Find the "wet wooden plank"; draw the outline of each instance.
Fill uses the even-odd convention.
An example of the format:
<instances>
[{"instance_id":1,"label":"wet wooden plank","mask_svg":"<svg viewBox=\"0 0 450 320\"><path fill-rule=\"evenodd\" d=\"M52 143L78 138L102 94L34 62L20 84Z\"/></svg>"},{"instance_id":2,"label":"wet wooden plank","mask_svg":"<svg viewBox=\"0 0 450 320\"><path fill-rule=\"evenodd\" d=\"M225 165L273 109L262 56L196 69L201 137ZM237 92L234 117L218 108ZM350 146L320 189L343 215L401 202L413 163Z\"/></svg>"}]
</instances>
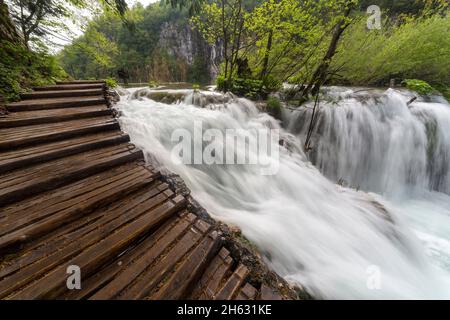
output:
<instances>
[{"instance_id":1,"label":"wet wooden plank","mask_svg":"<svg viewBox=\"0 0 450 320\"><path fill-rule=\"evenodd\" d=\"M20 95L22 99L26 100L33 99L44 99L53 98L70 97L75 98L89 96L101 96L103 93L102 88L92 88L88 89L57 90L47 91L38 91L34 92L24 93Z\"/></svg>"},{"instance_id":2,"label":"wet wooden plank","mask_svg":"<svg viewBox=\"0 0 450 320\"><path fill-rule=\"evenodd\" d=\"M112 178L94 185L95 189L86 192L78 196L72 193L70 198L63 202L60 202L44 209L34 208L34 210L25 215L7 215L1 219L2 224L0 227L0 235L4 235L36 223L57 213L61 220L67 221L69 217L72 219L76 217L78 212L85 212L92 208L99 207L106 201L110 201L118 198L126 193L131 192L140 188L146 184L153 182L155 177L149 174L145 176L145 170L138 170L119 179Z\"/></svg>"},{"instance_id":3,"label":"wet wooden plank","mask_svg":"<svg viewBox=\"0 0 450 320\"><path fill-rule=\"evenodd\" d=\"M118 299L144 299L165 277L174 267L177 263L181 262L184 256L193 249L196 245L205 235L195 226L190 227L186 234L172 247L168 253L163 255L156 260L149 268L146 261L147 268L145 271L140 273L138 279L131 285L119 294Z\"/></svg>"},{"instance_id":4,"label":"wet wooden plank","mask_svg":"<svg viewBox=\"0 0 450 320\"><path fill-rule=\"evenodd\" d=\"M224 247L215 258L214 258L209 266L200 280L198 285L193 291L190 297L191 299L208 300L213 299L219 288L226 278L226 276L231 268L233 263L233 259L229 255L229 253Z\"/></svg>"},{"instance_id":5,"label":"wet wooden plank","mask_svg":"<svg viewBox=\"0 0 450 320\"><path fill-rule=\"evenodd\" d=\"M184 198L177 197L144 214L121 229L106 237L96 244L90 247L77 256L61 265L38 280L34 281L32 284L13 294L10 298L17 299L34 299L53 298L60 295L67 290L65 283L67 275L66 270L67 266L72 265L76 265L80 267L84 275L88 276L92 274L102 265L110 259L124 250L127 246L161 222L169 217L177 211L181 209L184 204Z\"/></svg>"},{"instance_id":6,"label":"wet wooden plank","mask_svg":"<svg viewBox=\"0 0 450 320\"><path fill-rule=\"evenodd\" d=\"M53 189L58 187L83 178L111 167L135 160L143 157L142 151L138 150L127 150L119 153L105 156L97 160L85 161L81 161L75 164L71 164L70 169L62 171L56 171L47 175L39 175L39 172L30 173L30 175L20 176L1 176L6 180L1 184L0 197L0 204L5 204L21 200L34 194Z\"/></svg>"},{"instance_id":7,"label":"wet wooden plank","mask_svg":"<svg viewBox=\"0 0 450 320\"><path fill-rule=\"evenodd\" d=\"M240 291L236 297L236 300L254 300L256 297L258 293L258 292L253 286L248 283L245 284L245 285Z\"/></svg>"},{"instance_id":8,"label":"wet wooden plank","mask_svg":"<svg viewBox=\"0 0 450 320\"><path fill-rule=\"evenodd\" d=\"M7 110L11 112L15 112L37 110L51 109L55 108L78 107L90 106L94 105L105 104L106 100L103 96L93 96L91 97L85 97L75 98L71 97L67 98L56 98L42 99L24 100L17 102L11 103L6 105Z\"/></svg>"},{"instance_id":9,"label":"wet wooden plank","mask_svg":"<svg viewBox=\"0 0 450 320\"><path fill-rule=\"evenodd\" d=\"M86 192L88 192L96 188L96 186L104 181L114 181L120 179L124 176L131 174L136 170L141 170L143 166L136 161L117 166L105 171L100 172L57 189L48 191L19 202L14 203L7 206L1 207L0 214L0 224L5 215L16 214L14 215L25 214L35 208L43 210L55 204L66 201L74 195L75 197Z\"/></svg>"},{"instance_id":10,"label":"wet wooden plank","mask_svg":"<svg viewBox=\"0 0 450 320\"><path fill-rule=\"evenodd\" d=\"M18 221L14 224L5 226L2 231L6 233L0 237L0 248L6 248L6 247L29 241L47 232L49 232L57 228L74 220L84 213L101 204L110 197L118 196L127 192L131 192L142 186L151 182L151 178L147 178L142 180L129 181L124 187L124 189L113 190L109 190L105 198L102 197L94 199L88 202L80 204L76 207L61 211L57 213L51 214L42 213L41 215L37 214ZM22 226L17 224L21 222L25 224Z\"/></svg>"},{"instance_id":11,"label":"wet wooden plank","mask_svg":"<svg viewBox=\"0 0 450 320\"><path fill-rule=\"evenodd\" d=\"M215 300L228 300L232 299L237 293L240 287L244 283L245 279L248 274L248 269L244 265L240 264L230 277L221 288L214 297Z\"/></svg>"},{"instance_id":12,"label":"wet wooden plank","mask_svg":"<svg viewBox=\"0 0 450 320\"><path fill-rule=\"evenodd\" d=\"M53 85L43 86L33 87L34 92L35 91L45 91L64 90L72 90L93 89L102 88L104 87L104 83L94 83L92 84L69 84Z\"/></svg>"},{"instance_id":13,"label":"wet wooden plank","mask_svg":"<svg viewBox=\"0 0 450 320\"><path fill-rule=\"evenodd\" d=\"M0 269L0 279L8 276L36 262L49 257L55 253L59 255L64 254L72 256L79 250L106 237L108 233L141 215L143 206L149 210L167 200L172 195L167 190L167 185L155 183L145 187L138 192L134 193L128 190L126 192L131 194L115 201L107 207L97 209L91 213L84 211L82 216L75 221L53 232L50 236L44 237L22 250L12 259L1 264ZM37 268L36 275L43 268ZM60 252L63 247L66 253ZM46 262L45 267L50 266ZM127 211L127 215L122 213Z\"/></svg>"},{"instance_id":14,"label":"wet wooden plank","mask_svg":"<svg viewBox=\"0 0 450 320\"><path fill-rule=\"evenodd\" d=\"M193 250L185 260L181 264L177 266L175 271L168 278L161 281L161 287L156 289L154 293L150 294L148 298L156 300L168 299L172 300L185 298L188 294L191 287L196 280L200 278L206 266L216 251L220 243L217 232L213 231L208 234Z\"/></svg>"},{"instance_id":15,"label":"wet wooden plank","mask_svg":"<svg viewBox=\"0 0 450 320\"><path fill-rule=\"evenodd\" d=\"M0 128L5 128L22 127L31 125L62 122L72 120L89 118L105 116L113 114L113 110L104 105L100 105L98 106L79 108L73 108L57 109L21 112L9 113L7 117L0 119Z\"/></svg>"},{"instance_id":16,"label":"wet wooden plank","mask_svg":"<svg viewBox=\"0 0 450 320\"><path fill-rule=\"evenodd\" d=\"M106 210L104 215L93 223L73 232L68 235L67 243L61 248L54 248L54 251L50 251L48 244L44 255L34 263L22 267L16 272L11 274L11 270L6 271L2 274L8 274L9 276L0 282L0 297L5 296L36 279L78 254L84 249L101 241L117 229L120 228L137 217L143 212L136 208L141 205L142 209L142 203L133 201L134 202L120 202L117 208L113 208ZM122 211L116 210L120 208L130 210L125 214L121 214ZM167 197L158 197L157 201L161 202L167 199ZM32 251L30 254L37 253Z\"/></svg>"},{"instance_id":17,"label":"wet wooden plank","mask_svg":"<svg viewBox=\"0 0 450 320\"><path fill-rule=\"evenodd\" d=\"M80 120L74 120L74 123L69 121L64 125L60 125L57 127L43 125L33 126L28 126L25 128L34 127L30 130L24 131L20 131L4 132L9 129L0 129L0 135L2 136L2 140L0 140L0 151L6 151L26 146L39 144L40 143L45 143L67 139L93 133L120 129L119 124L110 117L97 117L92 119Z\"/></svg>"},{"instance_id":18,"label":"wet wooden plank","mask_svg":"<svg viewBox=\"0 0 450 320\"><path fill-rule=\"evenodd\" d=\"M36 147L34 146L28 148L24 148L19 151L16 150L8 152L0 153L0 174L5 172L24 167L65 157L92 150L109 146L121 144L129 141L129 136L115 131L108 131L96 134L79 137L58 142L53 144L51 143Z\"/></svg>"},{"instance_id":19,"label":"wet wooden plank","mask_svg":"<svg viewBox=\"0 0 450 320\"><path fill-rule=\"evenodd\" d=\"M191 213L180 220L179 218L176 223L170 224L169 228L160 230L155 237L155 241L149 249L134 261L126 266L121 274L120 274L106 286L90 298L96 300L102 300L114 298L141 275L149 266L155 263L156 259L162 255L179 237L186 233L188 229L196 219Z\"/></svg>"},{"instance_id":20,"label":"wet wooden plank","mask_svg":"<svg viewBox=\"0 0 450 320\"><path fill-rule=\"evenodd\" d=\"M181 212L166 222L152 234L148 237L144 238L140 243L126 251L123 255L118 256L116 259L87 279L83 280L83 286L81 290L73 290L62 295L61 299L81 299L92 298L95 293L98 299L107 292L100 293L100 290L110 283L134 261L154 247L167 232L172 229L186 216L186 212ZM114 296L114 293L108 293L109 296Z\"/></svg>"},{"instance_id":21,"label":"wet wooden plank","mask_svg":"<svg viewBox=\"0 0 450 320\"><path fill-rule=\"evenodd\" d=\"M71 81L57 81L56 84L59 85L71 85L76 84L74 85L83 84L105 84L105 80L75 80Z\"/></svg>"}]
</instances>

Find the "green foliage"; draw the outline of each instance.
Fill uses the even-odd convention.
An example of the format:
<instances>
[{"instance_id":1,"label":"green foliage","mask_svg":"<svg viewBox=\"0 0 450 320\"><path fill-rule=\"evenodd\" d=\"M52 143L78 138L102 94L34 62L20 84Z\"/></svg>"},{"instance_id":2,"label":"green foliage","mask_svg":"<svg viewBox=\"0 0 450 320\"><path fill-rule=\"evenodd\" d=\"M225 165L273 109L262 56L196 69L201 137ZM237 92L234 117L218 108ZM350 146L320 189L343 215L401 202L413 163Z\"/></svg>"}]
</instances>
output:
<instances>
[{"instance_id":1,"label":"green foliage","mask_svg":"<svg viewBox=\"0 0 450 320\"><path fill-rule=\"evenodd\" d=\"M155 88L159 86L159 83L157 81L151 80L148 82L148 86L151 88Z\"/></svg>"},{"instance_id":2,"label":"green foliage","mask_svg":"<svg viewBox=\"0 0 450 320\"><path fill-rule=\"evenodd\" d=\"M110 78L106 78L105 81L106 85L110 88L114 88L118 86L118 82L115 78L109 77Z\"/></svg>"},{"instance_id":3,"label":"green foliage","mask_svg":"<svg viewBox=\"0 0 450 320\"><path fill-rule=\"evenodd\" d=\"M4 40L0 40L0 94L4 95L7 100L15 100L19 98L19 94L32 86L49 84L67 77L66 73L59 65L56 59L45 52L32 52L21 45L12 43Z\"/></svg>"},{"instance_id":4,"label":"green foliage","mask_svg":"<svg viewBox=\"0 0 450 320\"><path fill-rule=\"evenodd\" d=\"M194 83L192 86L193 89L196 90L200 90L200 88L201 88L199 84Z\"/></svg>"},{"instance_id":5,"label":"green foliage","mask_svg":"<svg viewBox=\"0 0 450 320\"><path fill-rule=\"evenodd\" d=\"M273 80L269 81L254 79L235 78L231 78L231 81L227 79L220 75L217 78L216 82L218 90L223 91L229 91L235 94L246 97L250 99L264 99L272 92L276 91L280 88L281 84L280 82Z\"/></svg>"},{"instance_id":6,"label":"green foliage","mask_svg":"<svg viewBox=\"0 0 450 320\"><path fill-rule=\"evenodd\" d=\"M269 96L267 102L267 108L273 110L280 110L281 108L281 103L279 99L275 97L271 96Z\"/></svg>"},{"instance_id":7,"label":"green foliage","mask_svg":"<svg viewBox=\"0 0 450 320\"><path fill-rule=\"evenodd\" d=\"M414 79L405 79L403 82L407 88L420 94L421 95L427 95L433 92L434 90L435 89L426 82L422 80Z\"/></svg>"},{"instance_id":8,"label":"green foliage","mask_svg":"<svg viewBox=\"0 0 450 320\"><path fill-rule=\"evenodd\" d=\"M87 79L89 78L100 79L108 77L113 74L116 67L116 63L118 56L118 49L116 43L112 42L102 33L94 29L88 29L83 36L73 41L73 44L64 48L59 56L62 64L69 74L76 79Z\"/></svg>"},{"instance_id":9,"label":"green foliage","mask_svg":"<svg viewBox=\"0 0 450 320\"><path fill-rule=\"evenodd\" d=\"M145 8L139 3L128 9L124 17L134 28L128 28L117 14L106 12L95 17L88 25L84 34L75 40L72 44L65 47L60 54L60 60L65 70L74 78L83 79L91 77L100 78L119 75L122 80L124 74L130 82L147 82L151 79L156 79L162 81L191 81L202 82L200 78L204 69L200 69L206 62L202 57L195 57L193 65L189 67L186 62L171 54L158 44L160 34L166 22L175 23L184 27L187 21L186 13L175 10L166 5L162 5L158 3L152 4ZM171 48L172 43L168 43L166 47Z\"/></svg>"},{"instance_id":10,"label":"green foliage","mask_svg":"<svg viewBox=\"0 0 450 320\"><path fill-rule=\"evenodd\" d=\"M268 0L260 2L253 1L250 5L243 1L236 0L228 2L214 1L207 2L203 5L201 14L191 18L191 22L209 43L214 44L218 42L222 43L224 47L225 61L222 72L224 78L237 77L245 77L233 68L240 61L247 61L252 78L263 80L268 76L279 81L291 80L298 82L308 80L318 66L323 63L323 57L332 34L331 30L335 27L337 23L345 19L347 8L356 4L357 0L307 0L303 1L283 0ZM238 83L238 87L242 86L248 87L244 84Z\"/></svg>"},{"instance_id":11,"label":"green foliage","mask_svg":"<svg viewBox=\"0 0 450 320\"><path fill-rule=\"evenodd\" d=\"M390 78L405 79L421 79L433 85L440 84L448 87L450 83L450 37L444 36L450 28L450 16L433 15L419 18L406 18L402 24L392 24L389 20L385 21L381 30L366 30L365 18L350 28L344 37L342 44L332 65L342 77L344 81L352 85L388 85Z\"/></svg>"},{"instance_id":12,"label":"green foliage","mask_svg":"<svg viewBox=\"0 0 450 320\"><path fill-rule=\"evenodd\" d=\"M188 71L188 77L187 81L193 83L199 83L206 84L210 82L209 69L208 71L207 64L207 59L200 55L194 56L194 60Z\"/></svg>"},{"instance_id":13,"label":"green foliage","mask_svg":"<svg viewBox=\"0 0 450 320\"><path fill-rule=\"evenodd\" d=\"M282 105L279 99L273 96L269 96L266 103L266 108L267 112L276 118L281 119Z\"/></svg>"}]
</instances>

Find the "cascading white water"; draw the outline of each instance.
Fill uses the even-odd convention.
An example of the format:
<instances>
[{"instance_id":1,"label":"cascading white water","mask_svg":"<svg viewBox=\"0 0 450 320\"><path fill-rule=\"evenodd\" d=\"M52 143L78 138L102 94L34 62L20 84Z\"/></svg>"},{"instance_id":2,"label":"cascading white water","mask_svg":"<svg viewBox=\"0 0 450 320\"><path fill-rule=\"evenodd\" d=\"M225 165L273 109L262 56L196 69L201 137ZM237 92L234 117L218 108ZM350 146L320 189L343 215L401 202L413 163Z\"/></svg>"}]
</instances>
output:
<instances>
[{"instance_id":1,"label":"cascading white water","mask_svg":"<svg viewBox=\"0 0 450 320\"><path fill-rule=\"evenodd\" d=\"M428 252L443 269L450 271L450 104L440 96L431 97L426 103L422 98L408 105L413 96L411 92L403 90L371 91L331 87L326 95L329 99L323 102L319 109L317 124L313 132L313 145L310 158L323 174L334 181L339 181L354 187L379 193L391 201L408 221L409 225L423 242ZM306 108L301 108L291 113L286 114L289 130L304 142L312 112L310 103Z\"/></svg>"},{"instance_id":2,"label":"cascading white water","mask_svg":"<svg viewBox=\"0 0 450 320\"><path fill-rule=\"evenodd\" d=\"M354 187L390 196L400 196L419 190L430 189L450 194L450 106L442 99L438 102L414 102L408 107L407 103L411 97L409 92L402 92L390 89L384 93L365 96L354 94L352 90L343 91L339 88L331 88L328 96L336 99L331 102L323 102L319 109L319 114L313 137L312 161L326 176L335 181L342 180ZM289 117L288 130L296 134L303 140L306 135L311 115L311 105L294 112Z\"/></svg>"},{"instance_id":3,"label":"cascading white water","mask_svg":"<svg viewBox=\"0 0 450 320\"><path fill-rule=\"evenodd\" d=\"M424 248L410 228L410 217L380 196L339 186L323 176L306 158L301 150L302 134L296 136L281 128L275 119L259 111L249 100L235 99L225 104L201 108L185 103L169 105L146 99L139 100L123 98L118 106L122 113L120 120L123 129L130 134L132 141L163 167L180 175L190 188L195 198L217 219L239 226L245 236L257 246L271 267L290 282L300 284L316 297L331 298L450 298L450 283L448 273L425 254ZM194 121L202 121L204 128L215 128L224 131L230 128L253 132L253 129L276 128L281 129L281 139L286 142L279 153L279 172L275 175L262 175L255 165L180 165L172 162L171 151L177 142L171 141L172 132L180 127L193 132ZM419 220L424 218L414 213L421 205L420 201L408 212ZM378 276L379 270L379 286L370 285L374 276Z\"/></svg>"}]
</instances>

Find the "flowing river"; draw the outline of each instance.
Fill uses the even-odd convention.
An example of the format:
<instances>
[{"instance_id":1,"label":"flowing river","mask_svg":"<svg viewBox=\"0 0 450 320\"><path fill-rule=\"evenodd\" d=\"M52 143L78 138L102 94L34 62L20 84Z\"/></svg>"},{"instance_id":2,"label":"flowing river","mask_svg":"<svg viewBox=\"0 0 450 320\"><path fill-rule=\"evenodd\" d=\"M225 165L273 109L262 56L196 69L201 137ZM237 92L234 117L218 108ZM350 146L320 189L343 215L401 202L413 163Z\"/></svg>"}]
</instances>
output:
<instances>
[{"instance_id":1,"label":"flowing river","mask_svg":"<svg viewBox=\"0 0 450 320\"><path fill-rule=\"evenodd\" d=\"M261 111L251 101L229 97L216 104L213 92L190 95L182 102L173 104L158 102L136 94L137 89L122 97L117 107L121 112L120 120L123 130L130 134L132 142L144 150L147 158L160 164L162 169L177 173L183 178L195 198L217 219L239 227L244 235L256 245L270 267L291 283L304 287L316 298L337 299L385 299L450 298L450 105L442 98L436 97L428 101L417 100L407 106L411 92L393 90L381 91L361 91L343 88L328 88L327 99L320 102L318 120L312 135L311 149L307 157L302 148L311 116L311 106L283 113L283 124ZM213 128L225 133L227 129L234 129L253 138L255 130L279 129L282 145L277 155L278 171L275 175L262 175L257 165L243 165L203 164L187 165L174 162L171 153L177 142L171 140L172 132L181 128L193 133L198 122L205 128ZM246 153L245 145L235 153ZM194 143L194 148L205 148Z\"/></svg>"}]
</instances>

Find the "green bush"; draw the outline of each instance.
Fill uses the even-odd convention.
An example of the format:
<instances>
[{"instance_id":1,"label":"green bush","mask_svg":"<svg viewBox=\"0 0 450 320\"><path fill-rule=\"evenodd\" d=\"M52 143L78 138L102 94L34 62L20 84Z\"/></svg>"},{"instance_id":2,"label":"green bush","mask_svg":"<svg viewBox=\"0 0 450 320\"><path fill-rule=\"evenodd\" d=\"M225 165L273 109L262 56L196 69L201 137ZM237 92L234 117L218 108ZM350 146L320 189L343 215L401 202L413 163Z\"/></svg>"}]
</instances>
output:
<instances>
[{"instance_id":1,"label":"green bush","mask_svg":"<svg viewBox=\"0 0 450 320\"><path fill-rule=\"evenodd\" d=\"M269 96L267 100L266 107L267 112L276 118L280 118L281 117L281 113L282 105L279 99L275 97L271 96Z\"/></svg>"},{"instance_id":2,"label":"green bush","mask_svg":"<svg viewBox=\"0 0 450 320\"><path fill-rule=\"evenodd\" d=\"M267 108L273 110L277 110L281 109L281 103L279 99L275 97L271 96L270 96L267 101Z\"/></svg>"},{"instance_id":3,"label":"green bush","mask_svg":"<svg viewBox=\"0 0 450 320\"><path fill-rule=\"evenodd\" d=\"M33 86L51 84L58 80L66 79L67 75L59 65L55 57L49 55L45 52L32 52L20 45L4 40L0 40L0 94L4 96L7 101L13 101L19 99L21 93L27 91Z\"/></svg>"},{"instance_id":4,"label":"green bush","mask_svg":"<svg viewBox=\"0 0 450 320\"><path fill-rule=\"evenodd\" d=\"M110 77L106 79L105 80L106 85L110 88L114 88L118 86L118 81L114 78Z\"/></svg>"},{"instance_id":5,"label":"green bush","mask_svg":"<svg viewBox=\"0 0 450 320\"><path fill-rule=\"evenodd\" d=\"M407 88L420 94L421 95L427 95L433 92L434 88L426 82L422 80L414 79L405 79L403 82Z\"/></svg>"},{"instance_id":6,"label":"green bush","mask_svg":"<svg viewBox=\"0 0 450 320\"><path fill-rule=\"evenodd\" d=\"M200 90L200 88L201 88L199 84L193 84L192 87L194 90Z\"/></svg>"},{"instance_id":7,"label":"green bush","mask_svg":"<svg viewBox=\"0 0 450 320\"><path fill-rule=\"evenodd\" d=\"M218 90L223 91L229 91L237 95L245 97L251 99L264 99L272 92L276 91L281 87L281 83L272 79L259 80L255 79L233 78L230 80L226 79L222 76L218 76L216 82Z\"/></svg>"},{"instance_id":8,"label":"green bush","mask_svg":"<svg viewBox=\"0 0 450 320\"><path fill-rule=\"evenodd\" d=\"M159 86L159 83L157 81L151 80L148 82L148 86L151 88L155 88Z\"/></svg>"}]
</instances>

